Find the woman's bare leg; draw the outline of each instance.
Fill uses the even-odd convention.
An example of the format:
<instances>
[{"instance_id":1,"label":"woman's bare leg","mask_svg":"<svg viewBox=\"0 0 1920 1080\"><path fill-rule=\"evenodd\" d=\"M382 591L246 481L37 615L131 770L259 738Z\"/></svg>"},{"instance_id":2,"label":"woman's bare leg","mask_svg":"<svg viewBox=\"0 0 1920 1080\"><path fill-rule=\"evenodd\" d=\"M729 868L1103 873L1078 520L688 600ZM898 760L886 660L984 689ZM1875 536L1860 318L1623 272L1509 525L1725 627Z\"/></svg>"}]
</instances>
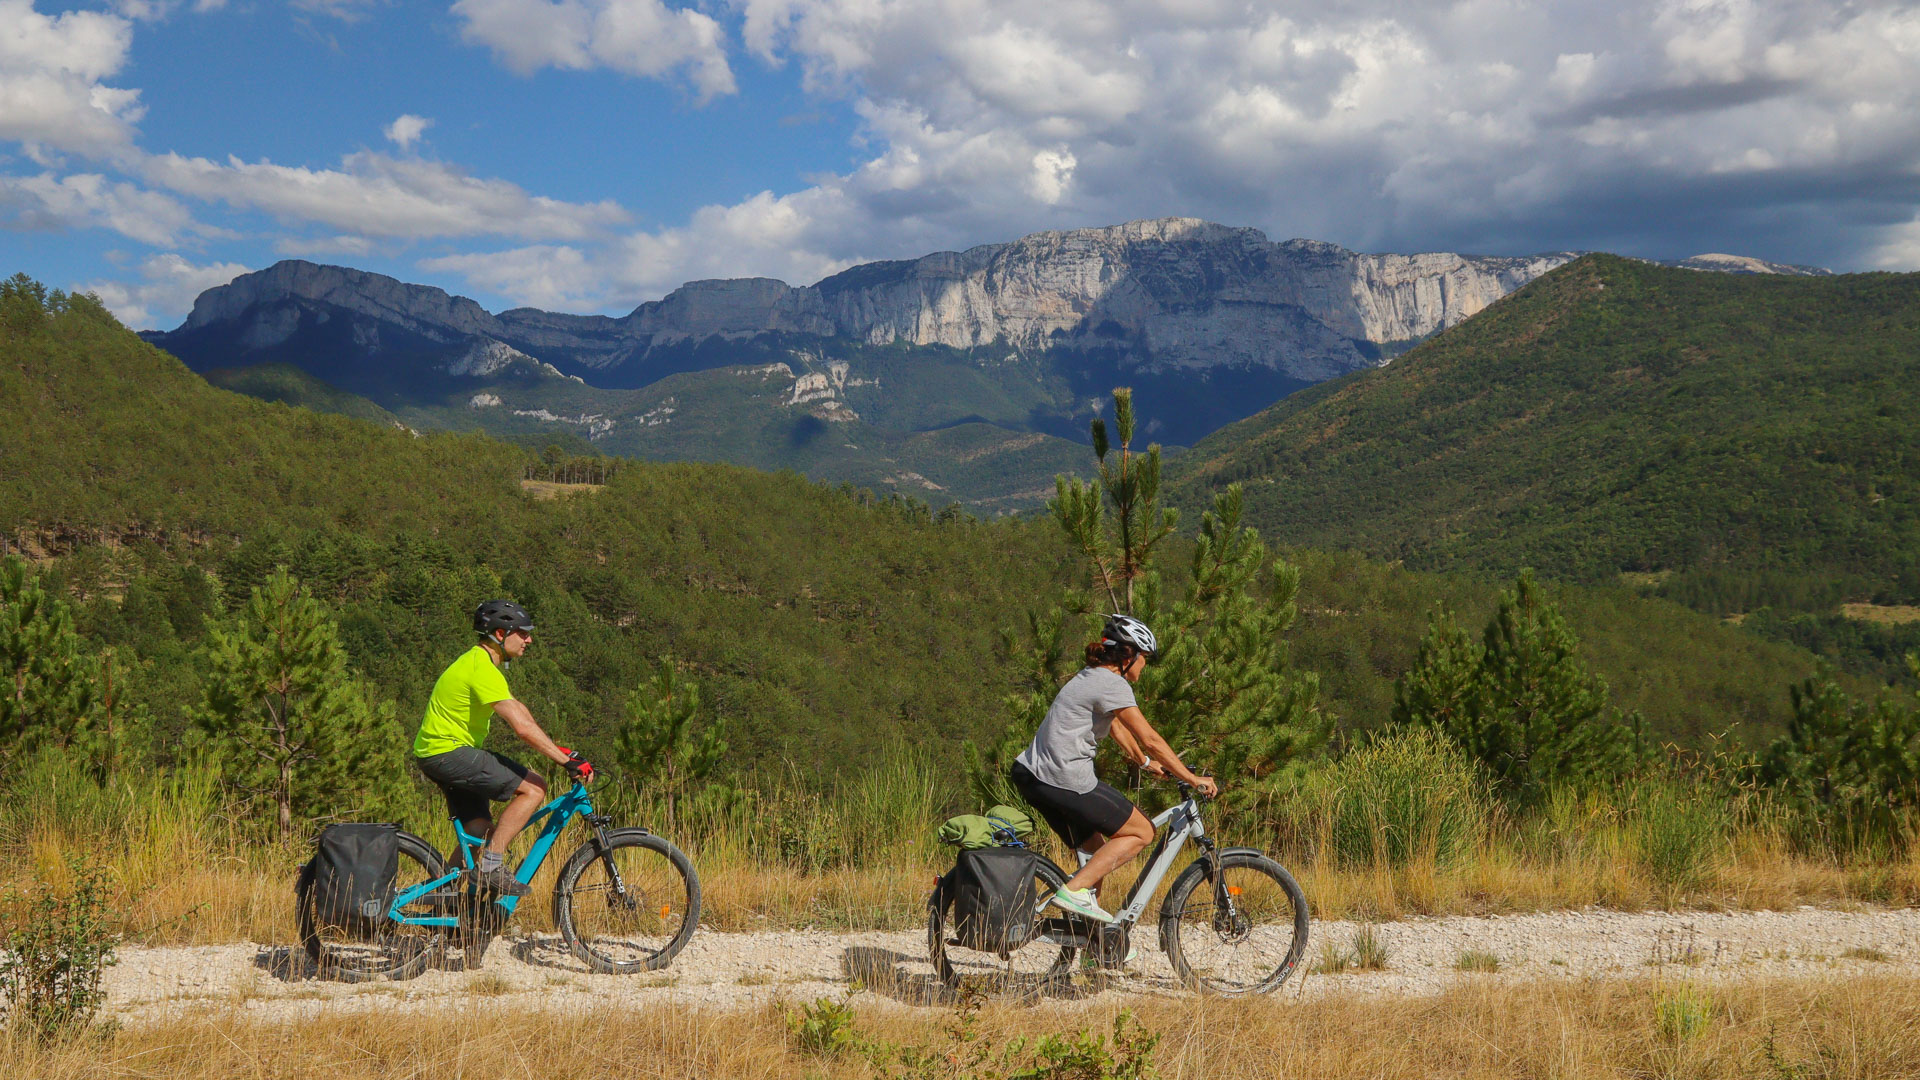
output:
<instances>
[{"instance_id":1,"label":"woman's bare leg","mask_svg":"<svg viewBox=\"0 0 1920 1080\"><path fill-rule=\"evenodd\" d=\"M1090 853L1092 858L1066 882L1066 888L1073 890L1096 888L1107 875L1136 856L1151 843L1155 832L1150 821L1137 807L1128 821L1116 832L1102 841Z\"/></svg>"}]
</instances>

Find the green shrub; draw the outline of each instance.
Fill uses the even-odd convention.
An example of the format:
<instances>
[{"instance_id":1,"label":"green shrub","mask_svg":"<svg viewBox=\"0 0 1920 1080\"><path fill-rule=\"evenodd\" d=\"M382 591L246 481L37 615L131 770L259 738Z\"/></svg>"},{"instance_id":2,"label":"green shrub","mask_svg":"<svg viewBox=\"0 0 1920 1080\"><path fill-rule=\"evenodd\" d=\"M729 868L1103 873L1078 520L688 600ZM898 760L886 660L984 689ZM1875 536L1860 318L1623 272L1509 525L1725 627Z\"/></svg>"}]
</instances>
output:
<instances>
[{"instance_id":1,"label":"green shrub","mask_svg":"<svg viewBox=\"0 0 1920 1080\"><path fill-rule=\"evenodd\" d=\"M1151 1056L1161 1037L1145 1028L1128 1009L1120 1011L1114 1018L1110 1034L1083 1028L1071 1035L1048 1033L1035 1038L1018 1037L998 1045L982 1034L978 1021L981 997L971 992L962 996L942 1028L945 1043L928 1045L860 1041L856 1045L876 1073L891 1080L1153 1080L1158 1074Z\"/></svg>"},{"instance_id":2,"label":"green shrub","mask_svg":"<svg viewBox=\"0 0 1920 1080\"><path fill-rule=\"evenodd\" d=\"M1704 1032L1711 1020L1712 1002L1705 992L1689 984L1683 983L1662 992L1656 997L1655 1006L1656 1029L1662 1037L1674 1042L1684 1042Z\"/></svg>"},{"instance_id":3,"label":"green shrub","mask_svg":"<svg viewBox=\"0 0 1920 1080\"><path fill-rule=\"evenodd\" d=\"M1461 952L1456 961L1456 969L1463 971L1485 973L1494 973L1500 969L1501 963L1497 954L1483 950L1468 949Z\"/></svg>"},{"instance_id":4,"label":"green shrub","mask_svg":"<svg viewBox=\"0 0 1920 1080\"><path fill-rule=\"evenodd\" d=\"M64 892L44 883L32 894L10 893L6 899L12 922L4 937L5 954L0 954L0 993L5 993L8 1023L36 1038L51 1038L82 1031L90 1027L106 996L101 984L105 968L117 962L115 951L118 938L107 922L107 887L104 870L75 860L69 864L73 884Z\"/></svg>"},{"instance_id":5,"label":"green shrub","mask_svg":"<svg viewBox=\"0 0 1920 1080\"><path fill-rule=\"evenodd\" d=\"M1430 730L1410 729L1392 732L1347 754L1313 781L1311 802L1322 819L1319 829L1336 861L1349 866L1383 865L1398 868L1429 860L1436 866L1452 865L1473 850L1487 819L1481 777L1465 756L1445 739Z\"/></svg>"},{"instance_id":6,"label":"green shrub","mask_svg":"<svg viewBox=\"0 0 1920 1080\"><path fill-rule=\"evenodd\" d=\"M1150 1055L1160 1036L1145 1029L1128 1010L1122 1010L1114 1019L1111 1037L1089 1030L1083 1030L1071 1037L1052 1034L1043 1036L1027 1045L1027 1059L1005 1075L1011 1080L1149 1080L1158 1075Z\"/></svg>"},{"instance_id":7,"label":"green shrub","mask_svg":"<svg viewBox=\"0 0 1920 1080\"><path fill-rule=\"evenodd\" d=\"M1899 699L1890 695L1872 703L1857 701L1845 693L1826 671L1790 688L1794 711L1787 734L1772 743L1760 761L1759 776L1798 817L1797 837L1805 847L1879 848L1904 846L1909 839L1906 826L1912 812L1920 806L1920 698ZM1910 671L1920 680L1920 654L1907 657Z\"/></svg>"},{"instance_id":8,"label":"green shrub","mask_svg":"<svg viewBox=\"0 0 1920 1080\"><path fill-rule=\"evenodd\" d=\"M1379 936L1372 924L1364 924L1354 936L1352 947L1353 965L1361 971L1381 971L1387 968L1391 950Z\"/></svg>"},{"instance_id":9,"label":"green shrub","mask_svg":"<svg viewBox=\"0 0 1920 1080\"><path fill-rule=\"evenodd\" d=\"M1535 806L1558 784L1606 783L1625 775L1643 752L1639 737L1641 717L1625 715L1610 703L1608 684L1580 661L1576 635L1529 572L1523 571L1500 601L1476 646L1447 611L1435 611L1415 664L1398 683L1394 718L1399 724L1430 727L1445 734L1488 771L1500 796L1516 806Z\"/></svg>"},{"instance_id":10,"label":"green shrub","mask_svg":"<svg viewBox=\"0 0 1920 1080\"><path fill-rule=\"evenodd\" d=\"M795 1049L804 1055L823 1058L841 1057L857 1046L857 1037L853 1029L854 1009L850 1002L820 998L787 1012L786 1023Z\"/></svg>"}]
</instances>

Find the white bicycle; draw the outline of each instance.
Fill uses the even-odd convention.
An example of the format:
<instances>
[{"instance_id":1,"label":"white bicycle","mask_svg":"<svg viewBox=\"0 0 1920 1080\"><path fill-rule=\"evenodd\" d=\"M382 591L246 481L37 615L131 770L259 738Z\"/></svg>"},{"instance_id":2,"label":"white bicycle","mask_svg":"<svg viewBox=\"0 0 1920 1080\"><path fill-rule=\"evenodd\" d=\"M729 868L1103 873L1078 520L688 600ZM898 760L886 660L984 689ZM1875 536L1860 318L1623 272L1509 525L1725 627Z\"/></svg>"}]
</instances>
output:
<instances>
[{"instance_id":1,"label":"white bicycle","mask_svg":"<svg viewBox=\"0 0 1920 1080\"><path fill-rule=\"evenodd\" d=\"M1174 881L1158 911L1159 943L1179 978L1191 988L1224 995L1266 994L1281 985L1298 965L1308 942L1309 914L1304 894L1288 870L1259 850L1248 848L1218 848L1206 834L1195 791L1182 782L1182 801L1152 819L1158 838L1149 860L1112 924L1103 924L1050 907L1040 912L1024 939L1008 942L1004 952L981 952L965 948L949 933L953 901L938 884L929 900L929 946L933 968L944 983L957 988L965 979L985 976L1006 987L1041 992L1072 977L1076 956L1084 949L1102 969L1119 969L1129 952L1131 932L1189 840L1195 841L1200 853ZM1037 853L1033 903L1038 910L1069 877L1055 863Z\"/></svg>"}]
</instances>

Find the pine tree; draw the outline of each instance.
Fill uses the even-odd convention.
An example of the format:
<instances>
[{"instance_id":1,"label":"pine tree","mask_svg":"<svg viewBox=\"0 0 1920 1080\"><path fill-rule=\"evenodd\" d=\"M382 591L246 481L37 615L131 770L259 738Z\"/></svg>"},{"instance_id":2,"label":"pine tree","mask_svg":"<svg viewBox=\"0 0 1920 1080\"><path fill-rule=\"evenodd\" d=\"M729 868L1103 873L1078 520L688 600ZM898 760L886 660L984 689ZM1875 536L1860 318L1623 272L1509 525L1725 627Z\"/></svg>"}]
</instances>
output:
<instances>
[{"instance_id":1,"label":"pine tree","mask_svg":"<svg viewBox=\"0 0 1920 1080\"><path fill-rule=\"evenodd\" d=\"M1328 739L1331 721L1316 707L1318 677L1292 667L1284 637L1297 615L1298 569L1280 560L1270 560L1267 547L1254 529L1242 525L1243 493L1236 483L1216 496L1213 509L1203 515L1189 569L1190 584L1184 599L1163 605L1159 578L1151 575L1144 584L1139 612L1163 640L1162 655L1141 679L1139 696L1151 721L1190 767L1222 776L1227 807L1248 806L1270 792Z\"/></svg>"},{"instance_id":2,"label":"pine tree","mask_svg":"<svg viewBox=\"0 0 1920 1080\"><path fill-rule=\"evenodd\" d=\"M1437 727L1488 768L1502 796L1515 804L1532 804L1559 782L1580 785L1608 782L1625 774L1638 759L1639 714L1624 715L1610 704L1607 684L1579 661L1577 638L1553 605L1546 601L1531 572L1523 571L1511 589L1504 591L1476 649L1446 613L1435 613L1415 665L1397 685L1395 719Z\"/></svg>"},{"instance_id":3,"label":"pine tree","mask_svg":"<svg viewBox=\"0 0 1920 1080\"><path fill-rule=\"evenodd\" d=\"M1814 833L1806 839L1827 843L1839 838L1856 845L1878 839L1901 840L1905 815L1920 802L1920 691L1907 703L1888 696L1875 703L1857 702L1842 690L1828 670L1824 670L1789 688L1794 712L1785 735L1775 740L1760 759L1759 779L1773 788ZM1906 662L1914 678L1920 681L1920 656L1909 655Z\"/></svg>"},{"instance_id":4,"label":"pine tree","mask_svg":"<svg viewBox=\"0 0 1920 1080\"><path fill-rule=\"evenodd\" d=\"M82 652L68 604L48 593L24 560L10 555L0 562L0 676L6 679L0 691L0 754L8 757L43 740L52 739L64 745L83 730L100 701L97 664Z\"/></svg>"},{"instance_id":5,"label":"pine tree","mask_svg":"<svg viewBox=\"0 0 1920 1080\"><path fill-rule=\"evenodd\" d=\"M293 838L295 821L347 812L355 801L377 801L401 781L400 736L389 708L374 708L364 687L349 673L336 625L324 606L282 567L255 588L243 610L211 627L202 655L207 674L203 702L194 717L231 786L249 796L268 800L274 808L275 831L284 841Z\"/></svg>"},{"instance_id":6,"label":"pine tree","mask_svg":"<svg viewBox=\"0 0 1920 1080\"><path fill-rule=\"evenodd\" d=\"M1130 388L1117 388L1112 392L1119 453L1113 453L1105 421L1096 416L1090 428L1099 477L1095 482L1083 485L1077 477L1056 477L1056 497L1049 506L1070 542L1089 561L1096 593L1103 595L1109 612L1133 613L1135 583L1147 574L1155 549L1176 528L1178 512L1158 506L1161 477L1161 447L1152 443L1144 455L1136 455L1129 449L1136 425Z\"/></svg>"},{"instance_id":7,"label":"pine tree","mask_svg":"<svg viewBox=\"0 0 1920 1080\"><path fill-rule=\"evenodd\" d=\"M617 759L635 784L650 787L666 796L669 831L675 828L679 803L714 773L728 750L723 723L717 721L696 727L702 704L698 683L680 674L669 658L626 699L625 721L616 733Z\"/></svg>"},{"instance_id":8,"label":"pine tree","mask_svg":"<svg viewBox=\"0 0 1920 1080\"><path fill-rule=\"evenodd\" d=\"M966 746L968 777L977 795L997 801L1009 796L1004 771L1031 738L1060 684L1078 665L1066 647L1072 626L1089 622L1094 631L1107 613L1136 614L1149 623L1162 643L1162 655L1136 689L1144 713L1191 769L1218 773L1229 808L1253 803L1326 739L1330 723L1317 707L1318 681L1292 667L1283 636L1295 618L1298 570L1270 556L1255 530L1242 525L1244 498L1238 484L1219 494L1202 521L1181 599L1169 602L1153 562L1159 546L1175 529L1177 513L1159 506L1161 459L1158 445L1139 455L1130 450L1136 420L1130 389L1113 391L1117 446L1099 418L1090 427L1100 477L1092 484L1061 476L1050 509L1065 538L1085 561L1088 585L1068 590L1046 609L1030 613L1023 646L1007 643L1026 669L1023 689L1007 698L1008 724L986 749Z\"/></svg>"},{"instance_id":9,"label":"pine tree","mask_svg":"<svg viewBox=\"0 0 1920 1080\"><path fill-rule=\"evenodd\" d=\"M1477 758L1481 749L1465 745L1475 729L1473 719L1483 710L1481 668L1483 651L1473 643L1451 612L1439 607L1429 615L1428 629L1420 644L1413 667L1397 683L1393 719L1400 723L1425 723L1452 737Z\"/></svg>"}]
</instances>

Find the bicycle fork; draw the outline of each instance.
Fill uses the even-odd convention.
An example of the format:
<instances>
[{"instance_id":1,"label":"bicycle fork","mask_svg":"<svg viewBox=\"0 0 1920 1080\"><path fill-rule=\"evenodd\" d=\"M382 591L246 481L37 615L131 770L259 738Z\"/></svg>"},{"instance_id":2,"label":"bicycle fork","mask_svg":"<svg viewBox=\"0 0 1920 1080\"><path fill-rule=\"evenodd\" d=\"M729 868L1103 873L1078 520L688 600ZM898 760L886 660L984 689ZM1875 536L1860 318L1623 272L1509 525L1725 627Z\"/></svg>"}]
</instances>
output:
<instances>
[{"instance_id":1,"label":"bicycle fork","mask_svg":"<svg viewBox=\"0 0 1920 1080\"><path fill-rule=\"evenodd\" d=\"M593 831L597 850L606 867L610 883L620 905L630 911L637 908L638 900L629 894L626 885L612 856L612 847L609 842L607 831L612 819L608 815L596 813L585 816Z\"/></svg>"},{"instance_id":2,"label":"bicycle fork","mask_svg":"<svg viewBox=\"0 0 1920 1080\"><path fill-rule=\"evenodd\" d=\"M1213 930L1220 935L1232 935L1237 933L1241 924L1241 917L1237 909L1236 894L1238 890L1225 882L1222 863L1212 837L1202 836L1196 839L1203 850L1214 895Z\"/></svg>"}]
</instances>

